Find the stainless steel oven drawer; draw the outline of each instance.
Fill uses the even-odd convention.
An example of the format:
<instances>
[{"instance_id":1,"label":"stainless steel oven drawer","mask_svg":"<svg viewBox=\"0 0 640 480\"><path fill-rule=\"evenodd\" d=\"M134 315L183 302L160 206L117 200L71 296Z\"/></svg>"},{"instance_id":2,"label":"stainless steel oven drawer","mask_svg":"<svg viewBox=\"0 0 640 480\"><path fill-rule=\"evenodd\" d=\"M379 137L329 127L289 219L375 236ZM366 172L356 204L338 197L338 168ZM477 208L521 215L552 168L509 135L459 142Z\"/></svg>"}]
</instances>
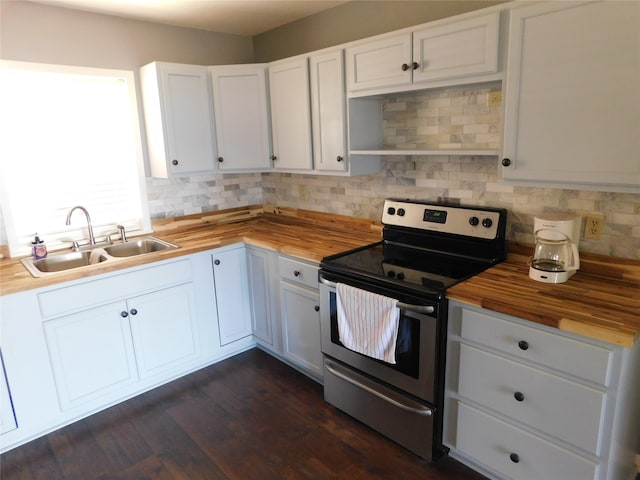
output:
<instances>
[{"instance_id":1,"label":"stainless steel oven drawer","mask_svg":"<svg viewBox=\"0 0 640 480\"><path fill-rule=\"evenodd\" d=\"M433 453L434 410L427 405L415 401L364 376L345 365L325 357L324 366L324 397L326 401L416 454L428 460L434 460Z\"/></svg>"}]
</instances>

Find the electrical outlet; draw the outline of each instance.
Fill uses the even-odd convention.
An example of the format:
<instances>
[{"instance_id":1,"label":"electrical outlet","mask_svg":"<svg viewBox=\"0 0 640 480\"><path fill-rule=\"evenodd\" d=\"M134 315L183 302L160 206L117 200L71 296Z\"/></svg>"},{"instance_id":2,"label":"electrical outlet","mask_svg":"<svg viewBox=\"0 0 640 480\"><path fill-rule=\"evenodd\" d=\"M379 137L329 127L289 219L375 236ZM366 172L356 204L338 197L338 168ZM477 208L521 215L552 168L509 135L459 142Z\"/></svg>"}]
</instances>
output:
<instances>
[{"instance_id":1,"label":"electrical outlet","mask_svg":"<svg viewBox=\"0 0 640 480\"><path fill-rule=\"evenodd\" d=\"M604 229L605 218L603 215L595 214L586 215L584 231L584 238L596 240L600 240L602 233Z\"/></svg>"},{"instance_id":2,"label":"electrical outlet","mask_svg":"<svg viewBox=\"0 0 640 480\"><path fill-rule=\"evenodd\" d=\"M489 92L487 96L487 106L500 106L502 102L502 92L500 91L496 91L492 92Z\"/></svg>"}]
</instances>

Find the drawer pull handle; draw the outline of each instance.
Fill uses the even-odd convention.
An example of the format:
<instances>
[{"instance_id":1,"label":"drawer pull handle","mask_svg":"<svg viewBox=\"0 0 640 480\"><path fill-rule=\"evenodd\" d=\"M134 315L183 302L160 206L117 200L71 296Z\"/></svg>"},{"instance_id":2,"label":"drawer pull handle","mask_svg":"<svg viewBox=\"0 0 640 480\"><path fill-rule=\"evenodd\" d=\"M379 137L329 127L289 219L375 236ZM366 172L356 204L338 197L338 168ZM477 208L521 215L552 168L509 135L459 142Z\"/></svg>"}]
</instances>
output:
<instances>
[{"instance_id":1,"label":"drawer pull handle","mask_svg":"<svg viewBox=\"0 0 640 480\"><path fill-rule=\"evenodd\" d=\"M129 313L126 311L121 311L121 313L120 314L122 318L124 318L128 317Z\"/></svg>"},{"instance_id":2,"label":"drawer pull handle","mask_svg":"<svg viewBox=\"0 0 640 480\"><path fill-rule=\"evenodd\" d=\"M515 400L519 402L521 402L524 400L524 396L523 393L519 392L515 392L514 395Z\"/></svg>"},{"instance_id":3,"label":"drawer pull handle","mask_svg":"<svg viewBox=\"0 0 640 480\"><path fill-rule=\"evenodd\" d=\"M299 277L301 274L301 272L297 270L296 269L293 273L295 277Z\"/></svg>"},{"instance_id":4,"label":"drawer pull handle","mask_svg":"<svg viewBox=\"0 0 640 480\"><path fill-rule=\"evenodd\" d=\"M320 309L320 308L317 304L315 307L314 305L314 309L317 313Z\"/></svg>"},{"instance_id":5,"label":"drawer pull handle","mask_svg":"<svg viewBox=\"0 0 640 480\"><path fill-rule=\"evenodd\" d=\"M528 350L529 346L528 342L521 340L518 344L519 348L524 351Z\"/></svg>"},{"instance_id":6,"label":"drawer pull handle","mask_svg":"<svg viewBox=\"0 0 640 480\"><path fill-rule=\"evenodd\" d=\"M519 460L519 455L515 453L511 453L509 456L510 460L514 463L519 463L520 459Z\"/></svg>"}]
</instances>

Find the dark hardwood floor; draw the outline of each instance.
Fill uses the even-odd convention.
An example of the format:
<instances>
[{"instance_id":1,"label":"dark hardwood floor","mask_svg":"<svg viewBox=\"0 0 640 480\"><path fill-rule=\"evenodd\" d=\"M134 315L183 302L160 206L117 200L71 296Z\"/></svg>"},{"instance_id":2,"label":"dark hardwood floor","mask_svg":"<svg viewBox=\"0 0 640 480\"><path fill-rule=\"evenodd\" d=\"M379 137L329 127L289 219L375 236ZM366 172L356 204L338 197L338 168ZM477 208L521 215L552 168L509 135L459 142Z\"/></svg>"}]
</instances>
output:
<instances>
[{"instance_id":1,"label":"dark hardwood floor","mask_svg":"<svg viewBox=\"0 0 640 480\"><path fill-rule=\"evenodd\" d=\"M158 388L1 455L0 479L4 480L167 479L242 479L398 479L463 480L484 478L448 457L434 465L428 463L324 402L321 386L260 350L254 349Z\"/></svg>"}]
</instances>

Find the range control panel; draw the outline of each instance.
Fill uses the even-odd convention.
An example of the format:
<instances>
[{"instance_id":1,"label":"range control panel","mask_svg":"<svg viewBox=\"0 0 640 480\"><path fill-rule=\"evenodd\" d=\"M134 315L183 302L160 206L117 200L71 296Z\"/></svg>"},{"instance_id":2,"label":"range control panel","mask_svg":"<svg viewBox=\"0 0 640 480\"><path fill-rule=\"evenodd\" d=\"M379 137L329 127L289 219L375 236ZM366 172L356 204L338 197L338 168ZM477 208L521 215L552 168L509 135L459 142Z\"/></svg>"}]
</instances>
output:
<instances>
[{"instance_id":1,"label":"range control panel","mask_svg":"<svg viewBox=\"0 0 640 480\"><path fill-rule=\"evenodd\" d=\"M504 210L479 207L463 206L406 200L386 199L382 216L382 224L468 236L491 240L497 237L501 215L505 214Z\"/></svg>"}]
</instances>

